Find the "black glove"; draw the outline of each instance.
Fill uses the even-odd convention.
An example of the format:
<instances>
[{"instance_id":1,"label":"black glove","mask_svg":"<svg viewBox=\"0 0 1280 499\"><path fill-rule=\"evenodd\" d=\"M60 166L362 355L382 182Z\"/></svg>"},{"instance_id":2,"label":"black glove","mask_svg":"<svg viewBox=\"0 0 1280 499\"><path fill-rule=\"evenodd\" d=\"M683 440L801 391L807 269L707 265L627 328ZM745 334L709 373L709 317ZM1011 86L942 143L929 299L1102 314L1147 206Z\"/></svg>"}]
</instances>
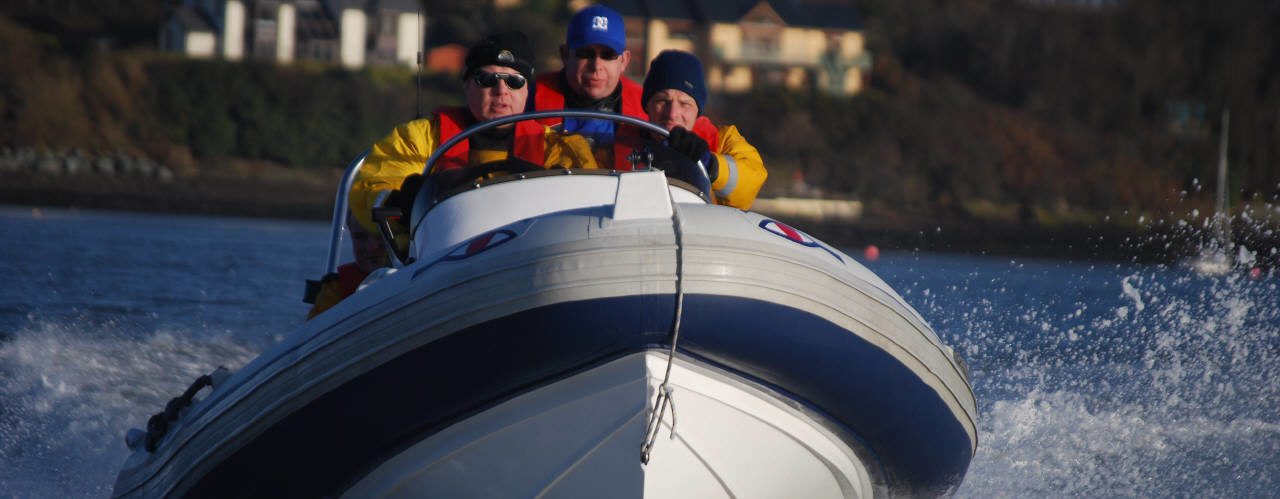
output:
<instances>
[{"instance_id":1,"label":"black glove","mask_svg":"<svg viewBox=\"0 0 1280 499\"><path fill-rule=\"evenodd\" d=\"M666 172L668 177L679 177L686 176L696 168L691 159L679 151L675 150L672 146L656 142L646 141L645 151L649 152L652 156L651 167Z\"/></svg>"},{"instance_id":2,"label":"black glove","mask_svg":"<svg viewBox=\"0 0 1280 499\"><path fill-rule=\"evenodd\" d=\"M668 138L668 143L671 148L677 151L694 161L701 161L709 151L709 147L706 141L696 135L680 126L677 126L670 130Z\"/></svg>"},{"instance_id":3,"label":"black glove","mask_svg":"<svg viewBox=\"0 0 1280 499\"><path fill-rule=\"evenodd\" d=\"M409 230L412 226L411 219L414 201L426 178L418 173L406 177L400 188L389 193L381 205L373 208L372 218L378 226L378 231L383 235L384 245L389 238L393 246L387 249L394 252L397 259L408 264Z\"/></svg>"},{"instance_id":4,"label":"black glove","mask_svg":"<svg viewBox=\"0 0 1280 499\"><path fill-rule=\"evenodd\" d=\"M693 185L698 191L710 193L710 184L707 179L698 168L694 160L688 157L682 152L678 151L671 146L653 142L648 142L646 149L652 156L651 167L659 170L663 170L669 179L677 179ZM690 134L692 138L705 147L706 142L699 138Z\"/></svg>"},{"instance_id":5,"label":"black glove","mask_svg":"<svg viewBox=\"0 0 1280 499\"><path fill-rule=\"evenodd\" d=\"M671 148L694 161L700 161L708 157L709 149L708 143L702 138L680 126L676 126L669 132L668 143ZM718 163L713 155L705 165L709 180L714 182L718 175Z\"/></svg>"},{"instance_id":6,"label":"black glove","mask_svg":"<svg viewBox=\"0 0 1280 499\"><path fill-rule=\"evenodd\" d=\"M425 178L419 174L413 174L408 176L404 179L400 188L390 193L384 202L383 206L393 206L401 209L406 223L412 211L412 206L424 182Z\"/></svg>"}]
</instances>

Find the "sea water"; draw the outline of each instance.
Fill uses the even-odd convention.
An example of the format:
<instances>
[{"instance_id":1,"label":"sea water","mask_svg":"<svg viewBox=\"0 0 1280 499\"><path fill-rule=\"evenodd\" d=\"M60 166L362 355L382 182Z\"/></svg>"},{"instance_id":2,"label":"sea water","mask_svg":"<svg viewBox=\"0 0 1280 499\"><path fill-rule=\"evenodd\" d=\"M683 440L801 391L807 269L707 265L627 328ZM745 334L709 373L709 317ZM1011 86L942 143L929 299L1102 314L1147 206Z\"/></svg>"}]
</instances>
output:
<instances>
[{"instance_id":1,"label":"sea water","mask_svg":"<svg viewBox=\"0 0 1280 499\"><path fill-rule=\"evenodd\" d=\"M1280 483L1280 275L1201 277L1181 267L917 253L886 252L866 265L885 279L968 361L978 402L979 448L958 495L966 497L1123 496L1274 497ZM125 454L124 431L139 426L197 377L221 365L235 369L291 331L308 311L301 299L303 280L321 274L329 227L325 223L0 207L0 270L6 281L0 288L0 497L98 497L108 495Z\"/></svg>"},{"instance_id":2,"label":"sea water","mask_svg":"<svg viewBox=\"0 0 1280 499\"><path fill-rule=\"evenodd\" d=\"M1182 267L1069 262L1020 258L975 257L911 254L867 265L894 286L969 363L979 407L979 448L959 495L965 497L1275 497L1280 489L1280 274L1264 274L1252 279L1244 273L1214 278L1199 276Z\"/></svg>"}]
</instances>

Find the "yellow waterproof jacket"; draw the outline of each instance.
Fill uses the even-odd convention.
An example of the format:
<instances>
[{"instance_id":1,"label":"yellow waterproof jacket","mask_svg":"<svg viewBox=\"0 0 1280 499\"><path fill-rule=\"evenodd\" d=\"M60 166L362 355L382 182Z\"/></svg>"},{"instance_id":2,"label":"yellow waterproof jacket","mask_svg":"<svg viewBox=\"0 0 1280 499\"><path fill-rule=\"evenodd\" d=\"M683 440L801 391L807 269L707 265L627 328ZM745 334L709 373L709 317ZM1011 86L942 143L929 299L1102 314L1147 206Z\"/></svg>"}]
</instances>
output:
<instances>
[{"instance_id":1,"label":"yellow waterproof jacket","mask_svg":"<svg viewBox=\"0 0 1280 499\"><path fill-rule=\"evenodd\" d=\"M338 267L337 272L325 276L312 308L307 315L307 321L336 305L344 299L354 293L368 274L362 271L355 262L351 262Z\"/></svg>"},{"instance_id":2,"label":"yellow waterproof jacket","mask_svg":"<svg viewBox=\"0 0 1280 499\"><path fill-rule=\"evenodd\" d=\"M426 161L443 141L440 136L441 124L438 110L430 118L411 121L397 127L388 135L373 145L355 179L350 194L350 205L352 213L365 228L376 233L378 230L372 219L372 210L390 192L399 188L407 176L423 172ZM545 161L543 165L548 168L597 168L588 143L581 136L561 134L543 125ZM477 150L473 148L470 155L470 164L480 164L505 159L509 154L505 151Z\"/></svg>"},{"instance_id":3,"label":"yellow waterproof jacket","mask_svg":"<svg viewBox=\"0 0 1280 499\"><path fill-rule=\"evenodd\" d=\"M317 294L315 303L307 315L306 320L309 320L335 306L345 298L339 288L339 284L336 279L327 279L322 282L319 293Z\"/></svg>"},{"instance_id":4,"label":"yellow waterproof jacket","mask_svg":"<svg viewBox=\"0 0 1280 499\"><path fill-rule=\"evenodd\" d=\"M749 210L767 177L767 173L758 150L746 141L734 125L717 126L717 144L711 144L711 152L715 155L718 162L718 176L711 186L719 204L745 210Z\"/></svg>"}]
</instances>

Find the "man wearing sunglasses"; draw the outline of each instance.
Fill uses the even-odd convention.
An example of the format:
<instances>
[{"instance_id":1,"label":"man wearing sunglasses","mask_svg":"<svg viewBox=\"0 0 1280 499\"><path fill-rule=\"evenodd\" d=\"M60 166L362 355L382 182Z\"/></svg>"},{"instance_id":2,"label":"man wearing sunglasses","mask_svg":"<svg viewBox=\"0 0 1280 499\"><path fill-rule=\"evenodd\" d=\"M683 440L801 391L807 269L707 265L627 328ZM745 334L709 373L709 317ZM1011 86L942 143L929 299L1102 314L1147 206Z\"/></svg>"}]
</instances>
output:
<instances>
[{"instance_id":1,"label":"man wearing sunglasses","mask_svg":"<svg viewBox=\"0 0 1280 499\"><path fill-rule=\"evenodd\" d=\"M647 120L641 101L641 86L634 81L622 76L631 58L631 53L626 48L625 26L619 13L603 5L594 5L581 10L571 19L564 44L559 49L564 68L559 72L538 76L534 109L539 110L580 109L614 112ZM611 121L574 118L542 120L545 125L557 126L566 132L582 134L590 140L598 163L602 166L622 170L631 170L631 165L626 159L631 149L617 139L617 124Z\"/></svg>"},{"instance_id":2,"label":"man wearing sunglasses","mask_svg":"<svg viewBox=\"0 0 1280 499\"><path fill-rule=\"evenodd\" d=\"M429 118L416 120L400 125L387 136L372 146L354 182L350 196L352 211L360 223L373 232L377 230L372 219L372 209L378 206L411 175L421 173L427 160L438 146L474 124L520 113L525 110L534 74L532 51L529 41L523 33L512 31L489 35L470 49L466 58L466 70L463 75L466 107L438 107ZM434 166L436 171L495 162L515 158L549 168L596 168L596 163L586 140L579 136L561 134L538 122L530 120L509 124L475 135L447 150Z\"/></svg>"},{"instance_id":3,"label":"man wearing sunglasses","mask_svg":"<svg viewBox=\"0 0 1280 499\"><path fill-rule=\"evenodd\" d=\"M642 99L650 122L666 128L670 134L663 147L653 147L654 166L688 164L687 161L701 161L706 168L717 203L745 210L750 208L768 175L758 150L744 139L735 126L715 126L704 114L707 92L702 64L692 53L668 49L660 53L651 63L643 85ZM679 154L685 158L684 162L673 160L672 154ZM668 176L680 176L668 168Z\"/></svg>"}]
</instances>

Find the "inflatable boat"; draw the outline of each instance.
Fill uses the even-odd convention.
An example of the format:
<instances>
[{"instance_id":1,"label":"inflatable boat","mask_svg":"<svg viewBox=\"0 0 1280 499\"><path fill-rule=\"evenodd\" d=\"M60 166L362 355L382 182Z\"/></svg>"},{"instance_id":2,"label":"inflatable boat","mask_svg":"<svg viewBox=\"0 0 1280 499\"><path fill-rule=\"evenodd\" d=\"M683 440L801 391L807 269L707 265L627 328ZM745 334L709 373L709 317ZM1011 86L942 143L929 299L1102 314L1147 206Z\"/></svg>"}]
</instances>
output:
<instances>
[{"instance_id":1,"label":"inflatable boat","mask_svg":"<svg viewBox=\"0 0 1280 499\"><path fill-rule=\"evenodd\" d=\"M975 401L964 362L888 284L848 256L787 223L758 214L712 204L706 178L670 179L663 171L549 170L512 167L462 182L429 176L408 215L411 243L394 254L392 266L370 276L356 293L304 325L234 373L221 369L200 379L126 439L131 451L115 483L114 496L281 497L862 497L949 495L961 482L977 446ZM441 151L479 131L520 119L568 116L613 120L663 135L665 131L629 117L587 111L529 113L480 124L442 145ZM362 161L356 160L339 189L327 270L335 268L350 184Z\"/></svg>"}]
</instances>

